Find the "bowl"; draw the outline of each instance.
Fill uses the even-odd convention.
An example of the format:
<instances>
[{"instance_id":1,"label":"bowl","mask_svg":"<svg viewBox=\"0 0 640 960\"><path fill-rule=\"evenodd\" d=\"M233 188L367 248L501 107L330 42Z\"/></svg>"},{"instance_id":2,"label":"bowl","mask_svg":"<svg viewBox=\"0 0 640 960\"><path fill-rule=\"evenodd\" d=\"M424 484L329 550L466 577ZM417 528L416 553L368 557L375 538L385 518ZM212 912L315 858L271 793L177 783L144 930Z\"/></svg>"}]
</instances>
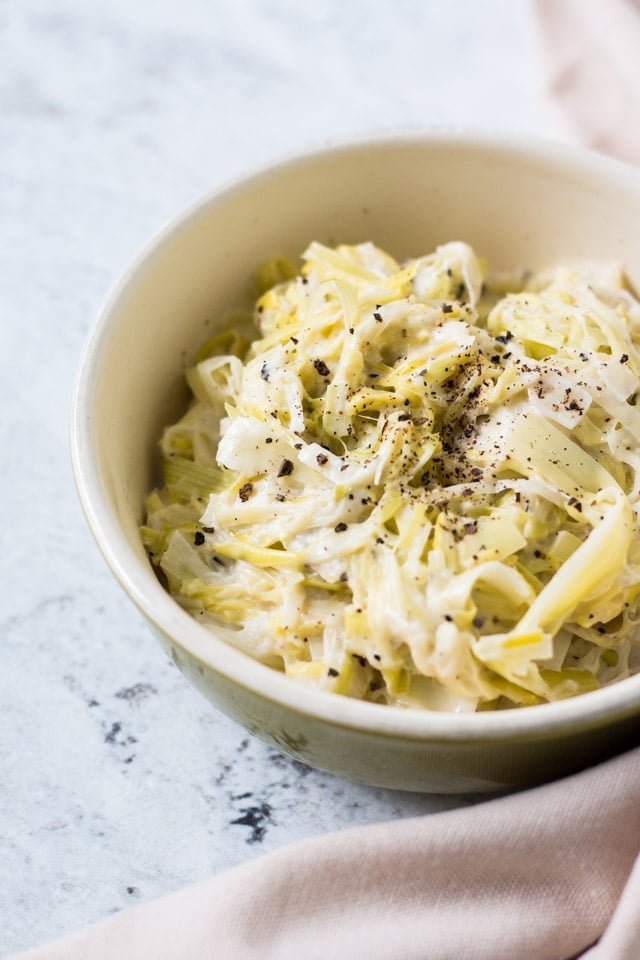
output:
<instances>
[{"instance_id":1,"label":"bowl","mask_svg":"<svg viewBox=\"0 0 640 960\"><path fill-rule=\"evenodd\" d=\"M312 239L327 243L373 241L400 258L426 253L442 242L464 238L494 266L539 268L579 260L615 260L623 263L632 284L640 285L640 172L597 154L539 141L480 133L443 132L386 135L326 148L283 161L204 198L162 231L138 258L111 295L85 348L73 399L71 441L75 480L88 523L109 566L184 676L217 707L260 738L312 766L376 786L415 791L468 793L519 788L573 772L635 743L640 732L640 674L600 690L560 702L493 713L449 714L395 708L357 701L301 685L236 650L187 615L159 583L146 556L138 532L145 496L158 481L158 441L162 427L178 418L188 400L182 374L200 345L232 311L253 301L252 278L256 265L275 254L296 257Z\"/></svg>"}]
</instances>

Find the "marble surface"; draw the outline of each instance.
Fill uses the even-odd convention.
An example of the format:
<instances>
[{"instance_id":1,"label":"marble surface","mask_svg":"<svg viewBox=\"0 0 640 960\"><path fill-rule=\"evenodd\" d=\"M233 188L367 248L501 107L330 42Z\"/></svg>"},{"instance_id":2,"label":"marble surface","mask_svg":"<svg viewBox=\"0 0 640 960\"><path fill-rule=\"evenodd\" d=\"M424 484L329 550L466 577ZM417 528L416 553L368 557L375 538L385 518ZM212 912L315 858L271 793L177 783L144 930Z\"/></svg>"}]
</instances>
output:
<instances>
[{"instance_id":1,"label":"marble surface","mask_svg":"<svg viewBox=\"0 0 640 960\"><path fill-rule=\"evenodd\" d=\"M84 341L106 292L142 243L172 215L203 192L262 163L336 137L394 127L452 123L540 134L546 132L536 74L534 33L526 0L402 0L374 7L362 1L299 4L292 0L95 0L0 0L0 331L2 360L0 690L0 954L43 942L136 902L170 891L300 838L356 824L434 812L466 802L463 798L408 795L371 789L309 769L263 745L202 700L166 658L102 562L81 516L70 471L67 438L70 392Z\"/></svg>"}]
</instances>

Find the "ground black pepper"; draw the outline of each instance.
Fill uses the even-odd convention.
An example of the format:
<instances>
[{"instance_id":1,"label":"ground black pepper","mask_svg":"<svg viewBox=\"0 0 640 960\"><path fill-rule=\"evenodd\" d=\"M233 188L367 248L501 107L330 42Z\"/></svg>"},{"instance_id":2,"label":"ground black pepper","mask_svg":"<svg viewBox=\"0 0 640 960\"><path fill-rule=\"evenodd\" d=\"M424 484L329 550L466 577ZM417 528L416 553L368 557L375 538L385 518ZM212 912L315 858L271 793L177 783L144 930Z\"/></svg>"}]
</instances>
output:
<instances>
[{"instance_id":1,"label":"ground black pepper","mask_svg":"<svg viewBox=\"0 0 640 960\"><path fill-rule=\"evenodd\" d=\"M253 484L250 482L246 482L240 489L238 494L241 501L246 502L253 493Z\"/></svg>"},{"instance_id":2,"label":"ground black pepper","mask_svg":"<svg viewBox=\"0 0 640 960\"><path fill-rule=\"evenodd\" d=\"M285 457L282 462L279 468L277 475L279 478L285 476L289 475L293 472L294 466L293 462Z\"/></svg>"}]
</instances>

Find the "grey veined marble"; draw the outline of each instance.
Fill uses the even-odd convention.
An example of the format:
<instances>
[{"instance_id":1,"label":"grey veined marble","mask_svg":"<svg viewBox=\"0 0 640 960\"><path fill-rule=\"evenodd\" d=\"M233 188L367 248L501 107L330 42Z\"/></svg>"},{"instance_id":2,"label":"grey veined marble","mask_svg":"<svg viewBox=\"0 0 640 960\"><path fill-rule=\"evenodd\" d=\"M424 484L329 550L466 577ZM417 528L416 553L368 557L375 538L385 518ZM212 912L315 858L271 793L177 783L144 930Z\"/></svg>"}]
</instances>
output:
<instances>
[{"instance_id":1,"label":"grey veined marble","mask_svg":"<svg viewBox=\"0 0 640 960\"><path fill-rule=\"evenodd\" d=\"M102 299L140 245L171 216L204 191L286 153L365 131L450 123L544 133L536 86L532 29L526 2L443 0L299 4L293 0L109 0L5 0L0 3L0 350L2 365L0 548L0 953L50 939L131 904L167 892L297 839L354 824L441 810L462 800L394 794L349 783L303 766L268 748L208 706L168 661L108 572L86 528L73 488L67 448L68 404L81 349Z\"/></svg>"}]
</instances>

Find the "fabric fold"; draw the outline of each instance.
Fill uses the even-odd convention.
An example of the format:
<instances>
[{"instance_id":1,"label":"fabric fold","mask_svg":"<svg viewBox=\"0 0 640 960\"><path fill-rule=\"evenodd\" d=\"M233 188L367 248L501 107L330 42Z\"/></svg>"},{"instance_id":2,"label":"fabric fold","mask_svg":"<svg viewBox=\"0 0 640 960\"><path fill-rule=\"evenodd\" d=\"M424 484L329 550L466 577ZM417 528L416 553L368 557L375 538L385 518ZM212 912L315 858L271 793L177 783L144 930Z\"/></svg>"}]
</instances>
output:
<instances>
[{"instance_id":1,"label":"fabric fold","mask_svg":"<svg viewBox=\"0 0 640 960\"><path fill-rule=\"evenodd\" d=\"M640 847L640 749L558 782L453 811L343 831L287 847L180 892L125 911L63 941L15 956L14 960L135 960L203 960L214 957L235 960L311 960L329 957L374 960L454 960L564 960L579 955L598 940L614 917L609 933L612 952L595 947L594 958L627 958L625 942L640 894L640 868L632 873Z\"/></svg>"}]
</instances>

